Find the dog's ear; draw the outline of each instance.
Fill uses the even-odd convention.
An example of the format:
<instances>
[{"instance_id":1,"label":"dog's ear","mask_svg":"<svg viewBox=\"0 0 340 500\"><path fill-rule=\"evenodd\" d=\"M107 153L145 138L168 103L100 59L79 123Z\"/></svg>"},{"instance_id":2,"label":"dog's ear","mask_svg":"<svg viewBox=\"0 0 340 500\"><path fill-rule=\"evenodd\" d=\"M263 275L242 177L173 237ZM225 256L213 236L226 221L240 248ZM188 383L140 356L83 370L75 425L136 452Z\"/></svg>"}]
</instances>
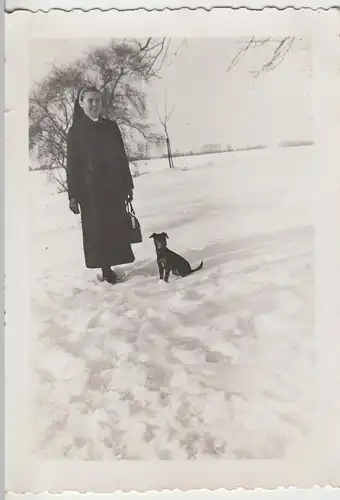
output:
<instances>
[{"instance_id":1,"label":"dog's ear","mask_svg":"<svg viewBox=\"0 0 340 500\"><path fill-rule=\"evenodd\" d=\"M163 234L168 240L169 238L167 234L168 233L163 232Z\"/></svg>"},{"instance_id":2,"label":"dog's ear","mask_svg":"<svg viewBox=\"0 0 340 500\"><path fill-rule=\"evenodd\" d=\"M154 238L156 235L156 233L153 233L150 237L150 238Z\"/></svg>"}]
</instances>

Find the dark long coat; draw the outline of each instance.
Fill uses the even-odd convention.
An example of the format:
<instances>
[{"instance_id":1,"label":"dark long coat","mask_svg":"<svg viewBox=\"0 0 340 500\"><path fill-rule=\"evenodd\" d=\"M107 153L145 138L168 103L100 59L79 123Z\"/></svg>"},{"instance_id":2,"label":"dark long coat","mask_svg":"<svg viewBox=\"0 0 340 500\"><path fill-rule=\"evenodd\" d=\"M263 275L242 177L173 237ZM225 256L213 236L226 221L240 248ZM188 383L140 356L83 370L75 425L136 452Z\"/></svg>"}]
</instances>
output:
<instances>
[{"instance_id":1,"label":"dark long coat","mask_svg":"<svg viewBox=\"0 0 340 500\"><path fill-rule=\"evenodd\" d=\"M127 196L133 189L133 182L126 153L119 128L115 122L104 118L94 121L85 115L81 121L70 128L67 140L67 179L69 199L75 198L80 205L83 237L83 245L86 267L91 268L99 268L129 263L135 260L129 238L129 217L126 211L125 203Z\"/></svg>"}]
</instances>

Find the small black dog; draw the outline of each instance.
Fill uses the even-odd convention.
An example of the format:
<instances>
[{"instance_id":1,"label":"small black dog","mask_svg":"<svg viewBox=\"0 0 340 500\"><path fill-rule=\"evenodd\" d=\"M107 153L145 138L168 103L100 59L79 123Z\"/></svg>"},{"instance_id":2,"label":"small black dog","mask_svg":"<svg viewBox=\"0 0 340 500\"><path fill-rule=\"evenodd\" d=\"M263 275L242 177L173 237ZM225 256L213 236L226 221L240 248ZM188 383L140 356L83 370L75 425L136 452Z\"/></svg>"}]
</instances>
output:
<instances>
[{"instance_id":1,"label":"small black dog","mask_svg":"<svg viewBox=\"0 0 340 500\"><path fill-rule=\"evenodd\" d=\"M201 263L196 269L192 269L188 261L179 255L168 249L166 239L168 239L168 235L164 232L159 234L158 233L154 233L149 237L154 239L154 243L156 248L157 260L158 267L159 269L160 279L168 282L170 273L170 271L176 276L184 277L203 268L203 260Z\"/></svg>"}]
</instances>

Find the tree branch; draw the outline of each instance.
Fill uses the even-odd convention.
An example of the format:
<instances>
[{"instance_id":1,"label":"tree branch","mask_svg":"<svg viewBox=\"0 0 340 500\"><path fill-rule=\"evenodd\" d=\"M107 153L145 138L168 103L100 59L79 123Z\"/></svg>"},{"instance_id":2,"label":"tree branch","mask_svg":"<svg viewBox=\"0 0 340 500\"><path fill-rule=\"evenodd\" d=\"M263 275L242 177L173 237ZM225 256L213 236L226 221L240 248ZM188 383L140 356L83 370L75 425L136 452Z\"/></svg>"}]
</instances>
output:
<instances>
[{"instance_id":1,"label":"tree branch","mask_svg":"<svg viewBox=\"0 0 340 500\"><path fill-rule=\"evenodd\" d=\"M247 52L253 43L254 41L254 37L252 37L248 42L245 47L244 47L237 53L228 66L226 70L226 72L230 72L239 62L244 56Z\"/></svg>"},{"instance_id":2,"label":"tree branch","mask_svg":"<svg viewBox=\"0 0 340 500\"><path fill-rule=\"evenodd\" d=\"M253 71L254 77L256 78L263 73L274 70L284 59L292 47L295 41L295 37L285 37L282 39L276 40L270 37L262 39L255 39L253 36L237 53L232 60L228 66L225 72L229 72L237 66L242 58L249 52L249 50L258 48L273 43L277 43L277 45L273 52L272 56L257 70Z\"/></svg>"}]
</instances>

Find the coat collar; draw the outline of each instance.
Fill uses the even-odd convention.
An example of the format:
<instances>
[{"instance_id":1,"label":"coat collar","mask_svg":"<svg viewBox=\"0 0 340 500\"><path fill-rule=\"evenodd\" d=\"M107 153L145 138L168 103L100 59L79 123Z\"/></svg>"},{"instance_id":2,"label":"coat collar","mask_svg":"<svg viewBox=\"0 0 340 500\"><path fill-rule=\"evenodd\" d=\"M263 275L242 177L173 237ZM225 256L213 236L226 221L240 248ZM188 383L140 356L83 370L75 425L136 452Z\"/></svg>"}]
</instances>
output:
<instances>
[{"instance_id":1,"label":"coat collar","mask_svg":"<svg viewBox=\"0 0 340 500\"><path fill-rule=\"evenodd\" d=\"M88 115L84 114L85 120L85 122L90 123L100 123L104 122L104 118L100 115L96 120L89 117Z\"/></svg>"}]
</instances>

